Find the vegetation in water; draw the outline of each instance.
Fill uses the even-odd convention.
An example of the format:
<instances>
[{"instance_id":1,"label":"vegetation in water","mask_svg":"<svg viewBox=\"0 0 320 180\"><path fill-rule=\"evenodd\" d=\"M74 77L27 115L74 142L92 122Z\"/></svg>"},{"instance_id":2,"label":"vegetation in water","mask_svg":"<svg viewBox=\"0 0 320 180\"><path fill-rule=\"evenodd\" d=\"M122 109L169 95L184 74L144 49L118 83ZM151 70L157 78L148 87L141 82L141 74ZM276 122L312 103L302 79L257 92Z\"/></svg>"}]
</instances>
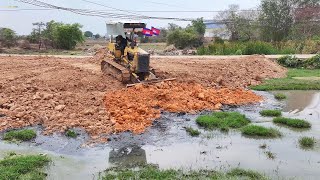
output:
<instances>
[{"instance_id":1,"label":"vegetation in water","mask_svg":"<svg viewBox=\"0 0 320 180\"><path fill-rule=\"evenodd\" d=\"M276 117L278 118L274 118L273 121L274 123L284 125L289 127L298 128L310 128L311 126L312 125L308 122L304 120L298 119L287 118L281 117Z\"/></svg>"},{"instance_id":2,"label":"vegetation in water","mask_svg":"<svg viewBox=\"0 0 320 180\"><path fill-rule=\"evenodd\" d=\"M263 116L268 117L278 117L282 115L281 111L279 110L263 110L261 112L260 110L260 114Z\"/></svg>"},{"instance_id":3,"label":"vegetation in water","mask_svg":"<svg viewBox=\"0 0 320 180\"><path fill-rule=\"evenodd\" d=\"M34 139L36 136L36 132L33 130L29 129L25 129L23 130L16 130L10 131L4 134L4 135L3 139L9 141L28 141Z\"/></svg>"},{"instance_id":4,"label":"vegetation in water","mask_svg":"<svg viewBox=\"0 0 320 180\"><path fill-rule=\"evenodd\" d=\"M269 138L273 138L280 137L281 135L281 134L277 129L271 128L267 128L262 126L254 125L249 125L242 128L242 134L251 137L258 137Z\"/></svg>"},{"instance_id":5,"label":"vegetation in water","mask_svg":"<svg viewBox=\"0 0 320 180\"><path fill-rule=\"evenodd\" d=\"M313 148L316 142L314 138L312 137L301 137L299 140L300 147L306 149L308 149Z\"/></svg>"},{"instance_id":6,"label":"vegetation in water","mask_svg":"<svg viewBox=\"0 0 320 180\"><path fill-rule=\"evenodd\" d=\"M188 128L185 128L188 134L194 137L195 136L199 136L200 135L200 131L197 130L190 127L186 127Z\"/></svg>"},{"instance_id":7,"label":"vegetation in water","mask_svg":"<svg viewBox=\"0 0 320 180\"><path fill-rule=\"evenodd\" d=\"M0 179L7 180L19 179L42 180L46 179L46 174L41 171L42 168L49 164L50 160L47 156L37 155L24 155L26 156L11 154L10 156L6 157L2 160L0 160Z\"/></svg>"},{"instance_id":8,"label":"vegetation in water","mask_svg":"<svg viewBox=\"0 0 320 180\"><path fill-rule=\"evenodd\" d=\"M213 129L218 128L224 131L228 131L229 128L240 128L250 123L250 122L244 115L237 112L215 112L209 115L205 115L199 116L196 120L196 121L198 125L207 129Z\"/></svg>"},{"instance_id":9,"label":"vegetation in water","mask_svg":"<svg viewBox=\"0 0 320 180\"><path fill-rule=\"evenodd\" d=\"M185 172L181 170L175 170L171 169L167 170L161 170L156 167L149 165L135 169L128 169L114 168L108 169L103 173L102 178L106 180L109 179L145 179L143 180L151 179L155 180L170 179L179 179L184 180L195 179L193 180L200 179L209 179L220 180L241 179L255 180L257 179L262 180L269 179L269 178L257 172L250 170L246 170L238 168L230 170L226 173L215 171L206 170L196 171Z\"/></svg>"}]
</instances>

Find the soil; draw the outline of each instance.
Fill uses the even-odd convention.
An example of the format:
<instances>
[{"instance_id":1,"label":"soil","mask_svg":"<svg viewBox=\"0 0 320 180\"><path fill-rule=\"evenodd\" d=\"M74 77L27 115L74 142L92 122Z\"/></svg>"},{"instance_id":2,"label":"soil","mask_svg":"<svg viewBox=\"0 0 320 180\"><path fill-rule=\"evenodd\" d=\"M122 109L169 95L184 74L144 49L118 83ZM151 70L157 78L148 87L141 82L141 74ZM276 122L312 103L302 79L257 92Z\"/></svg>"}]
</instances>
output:
<instances>
[{"instance_id":1,"label":"soil","mask_svg":"<svg viewBox=\"0 0 320 180\"><path fill-rule=\"evenodd\" d=\"M242 89L233 89L223 88L219 89L209 88L204 88L202 85L195 83L163 82L152 85L137 85L131 88L108 92L106 96L106 108L111 117L111 121L115 123L115 131L118 132L130 131L138 134L144 132L146 128L152 125L153 120L160 118L161 110L178 113L183 112L193 113L204 110L218 110L222 108L222 105L242 105L262 101L262 97L259 96L250 91Z\"/></svg>"},{"instance_id":2,"label":"soil","mask_svg":"<svg viewBox=\"0 0 320 180\"><path fill-rule=\"evenodd\" d=\"M151 65L155 68L157 68L165 72L167 77L173 77L182 82L196 82L205 86L218 87L241 87L246 88L251 85L258 85L265 79L285 77L287 70L274 62L260 55L256 55L254 56L235 58L226 58L224 59L210 58L188 59L182 56L178 58L170 58L166 59L162 58L152 58Z\"/></svg>"},{"instance_id":3,"label":"soil","mask_svg":"<svg viewBox=\"0 0 320 180\"><path fill-rule=\"evenodd\" d=\"M57 132L63 132L70 128L77 127L83 128L94 138L102 133L108 133L112 132L112 125L105 110L103 101L106 91L114 89L119 89L125 87L112 77L102 75L99 66L94 64L88 63L88 59L63 59L51 57L24 57L0 57L0 113L7 115L0 120L0 131L34 125L41 124L44 128L44 134L50 134Z\"/></svg>"},{"instance_id":4,"label":"soil","mask_svg":"<svg viewBox=\"0 0 320 180\"><path fill-rule=\"evenodd\" d=\"M134 87L142 89L123 89L125 86L112 77L104 75L100 72L100 58L105 55L99 53L93 58L68 58L44 57L4 56L0 57L0 115L0 132L12 129L38 125L42 125L44 129L44 134L62 133L71 128L82 128L94 139L98 139L101 134L108 134L128 129L137 132L144 131L138 128L118 127L118 123L124 119L114 119L115 115L110 118L108 114L120 109L114 105L105 110L105 96L110 97L112 101L106 101L111 104L119 101L109 96L111 92L118 96L125 91L132 92L139 90L145 91L131 101L127 99L121 111L127 113L126 108L130 103L134 105L135 100L139 97L152 99L152 95L163 96L158 104L149 102L148 120L159 116L159 110L165 110L173 112L183 111L188 112L205 109L218 109L219 103L224 104L227 98L235 98L235 93L239 92L243 94L252 93L241 89L236 90L228 89L215 90L205 86L218 87L222 86L231 87L246 87L249 83L259 83L263 78L282 77L286 71L274 63L261 57L254 56L247 59L235 60L188 60L184 59L166 60L152 59L152 65L165 73L167 77L176 77L178 81L188 83L165 85L159 85L168 87L157 87L158 91L154 92L152 87ZM223 91L226 99L213 99L200 100L212 95L218 96ZM253 96L243 102L255 102L260 98ZM189 97L194 105L188 107L185 103ZM124 97L131 98L130 94L124 94ZM200 91L206 92L199 96ZM192 81L201 84L190 83ZM172 100L167 98L173 96ZM165 99L170 100L166 103ZM210 104L211 100L215 102Z\"/></svg>"}]
</instances>

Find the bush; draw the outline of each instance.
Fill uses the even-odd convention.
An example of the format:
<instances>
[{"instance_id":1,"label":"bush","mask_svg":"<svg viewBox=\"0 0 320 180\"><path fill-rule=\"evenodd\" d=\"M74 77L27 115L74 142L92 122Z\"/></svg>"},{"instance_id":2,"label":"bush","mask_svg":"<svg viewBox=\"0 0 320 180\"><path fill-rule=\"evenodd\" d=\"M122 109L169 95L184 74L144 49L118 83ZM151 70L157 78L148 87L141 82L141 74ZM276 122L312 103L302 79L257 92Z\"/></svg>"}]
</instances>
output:
<instances>
[{"instance_id":1,"label":"bush","mask_svg":"<svg viewBox=\"0 0 320 180\"><path fill-rule=\"evenodd\" d=\"M264 55L273 54L277 52L277 51L272 45L272 44L264 42L257 41L255 42L250 42L246 43L246 47L243 52L243 54L247 55L258 54L266 54Z\"/></svg>"},{"instance_id":2,"label":"bush","mask_svg":"<svg viewBox=\"0 0 320 180\"><path fill-rule=\"evenodd\" d=\"M303 61L294 56L289 56L289 55L287 56L283 56L278 59L277 58L277 62L281 65L285 67L294 68L298 68L303 66Z\"/></svg>"},{"instance_id":3,"label":"bush","mask_svg":"<svg viewBox=\"0 0 320 180\"><path fill-rule=\"evenodd\" d=\"M273 122L277 124L281 124L287 126L295 128L310 128L311 126L312 125L308 122L304 120L299 119L295 119L280 117L278 117L273 119Z\"/></svg>"},{"instance_id":4,"label":"bush","mask_svg":"<svg viewBox=\"0 0 320 180\"><path fill-rule=\"evenodd\" d=\"M250 123L250 121L243 115L237 112L215 112L210 115L206 115L200 116L196 119L197 124L208 129L221 128L219 129L225 130L229 128L239 128L244 126Z\"/></svg>"},{"instance_id":5,"label":"bush","mask_svg":"<svg viewBox=\"0 0 320 180\"><path fill-rule=\"evenodd\" d=\"M2 45L7 47L8 48L9 48L15 45L16 41L16 35L14 31L8 28L0 28L0 42Z\"/></svg>"},{"instance_id":6,"label":"bush","mask_svg":"<svg viewBox=\"0 0 320 180\"><path fill-rule=\"evenodd\" d=\"M277 117L282 115L281 111L279 110L263 110L261 112L260 110L260 114L263 116L270 117Z\"/></svg>"},{"instance_id":7,"label":"bush","mask_svg":"<svg viewBox=\"0 0 320 180\"><path fill-rule=\"evenodd\" d=\"M4 135L3 139L8 141L12 141L16 140L21 141L28 141L36 137L36 132L33 130L27 129L25 130L11 131L4 134Z\"/></svg>"},{"instance_id":8,"label":"bush","mask_svg":"<svg viewBox=\"0 0 320 180\"><path fill-rule=\"evenodd\" d=\"M198 47L199 45L199 40L197 34L193 31L189 31L178 29L176 29L168 34L167 41L168 44L172 44L176 47L180 49L183 49L187 47Z\"/></svg>"},{"instance_id":9,"label":"bush","mask_svg":"<svg viewBox=\"0 0 320 180\"><path fill-rule=\"evenodd\" d=\"M320 69L320 54L316 54L318 55L312 57L308 59L304 62L304 67L310 69Z\"/></svg>"},{"instance_id":10,"label":"bush","mask_svg":"<svg viewBox=\"0 0 320 180\"><path fill-rule=\"evenodd\" d=\"M281 133L277 130L273 128L267 128L262 126L252 125L248 125L250 126L245 126L242 130L242 134L244 135L256 137L264 137L271 138L280 137L281 135Z\"/></svg>"}]
</instances>

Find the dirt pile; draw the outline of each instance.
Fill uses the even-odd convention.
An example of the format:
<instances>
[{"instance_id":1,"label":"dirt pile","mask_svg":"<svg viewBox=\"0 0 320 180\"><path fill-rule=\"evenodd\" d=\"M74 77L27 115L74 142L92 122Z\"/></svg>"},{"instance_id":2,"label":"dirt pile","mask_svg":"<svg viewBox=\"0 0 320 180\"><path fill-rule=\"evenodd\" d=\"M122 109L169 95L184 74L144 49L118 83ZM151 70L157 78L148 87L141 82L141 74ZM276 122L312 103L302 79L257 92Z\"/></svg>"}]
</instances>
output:
<instances>
[{"instance_id":1,"label":"dirt pile","mask_svg":"<svg viewBox=\"0 0 320 180\"><path fill-rule=\"evenodd\" d=\"M285 77L286 75L286 69L268 59L263 56L252 56L236 58L237 57L197 57L182 57L152 57L151 65L155 68L159 69L165 72L168 77L174 77L183 82L196 82L208 87L243 87L245 88L251 85L258 85L265 79Z\"/></svg>"},{"instance_id":2,"label":"dirt pile","mask_svg":"<svg viewBox=\"0 0 320 180\"><path fill-rule=\"evenodd\" d=\"M89 62L88 59L65 59L49 57L0 57L0 113L6 116L0 118L0 131L36 125L43 125L45 135L57 132L64 132L68 129L77 127L85 129L93 139L102 134L106 134L113 132L113 128L105 108L104 101L105 91L124 88L122 84L110 76L101 75L100 66Z\"/></svg>"},{"instance_id":3,"label":"dirt pile","mask_svg":"<svg viewBox=\"0 0 320 180\"><path fill-rule=\"evenodd\" d=\"M130 88L108 92L106 95L106 108L110 115L111 120L114 124L114 128L116 132L131 131L135 133L142 133L147 127L151 126L153 120L160 117L160 111L163 110L171 112L191 112L191 113L202 110L218 110L224 105L239 105L258 102L262 100L262 98L251 91L249 91L242 89L233 89L221 88L223 89L206 88L199 84L193 83L164 82L154 85L140 85Z\"/></svg>"}]
</instances>

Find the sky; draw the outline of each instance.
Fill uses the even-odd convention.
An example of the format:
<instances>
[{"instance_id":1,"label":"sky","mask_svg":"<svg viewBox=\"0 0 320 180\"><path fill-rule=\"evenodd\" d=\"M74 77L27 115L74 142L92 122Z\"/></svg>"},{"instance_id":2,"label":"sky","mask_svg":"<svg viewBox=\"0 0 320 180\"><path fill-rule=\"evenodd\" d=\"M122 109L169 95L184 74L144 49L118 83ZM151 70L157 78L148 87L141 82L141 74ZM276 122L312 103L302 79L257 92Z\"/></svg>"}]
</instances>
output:
<instances>
[{"instance_id":1,"label":"sky","mask_svg":"<svg viewBox=\"0 0 320 180\"><path fill-rule=\"evenodd\" d=\"M109 11L113 13L127 13L129 11L151 11L149 12L135 12L143 15L157 17L193 18L203 17L205 19L212 19L218 13L214 12L185 12L181 13L175 12L151 12L154 11L218 11L228 9L228 5L235 4L240 5L240 9L250 9L258 7L260 0L133 0L90 0L90 1L108 6L114 8L127 11L119 11L87 2L83 0L38 0L40 1L59 6L70 8L97 10L102 10ZM32 31L33 27L32 23L37 22L47 22L52 20L65 23L81 23L83 31L91 31L95 34L105 35L106 31L105 22L116 21L119 19L106 18L98 17L84 16L61 10L38 10L16 11L14 10L23 9L41 9L41 7L37 7L32 5L26 4L12 0L0 0L0 27L5 27L13 29L18 35L27 35ZM167 27L168 23L174 23L184 27L191 22L189 22L170 20L149 20L140 20L138 21L147 23L147 27Z\"/></svg>"}]
</instances>

